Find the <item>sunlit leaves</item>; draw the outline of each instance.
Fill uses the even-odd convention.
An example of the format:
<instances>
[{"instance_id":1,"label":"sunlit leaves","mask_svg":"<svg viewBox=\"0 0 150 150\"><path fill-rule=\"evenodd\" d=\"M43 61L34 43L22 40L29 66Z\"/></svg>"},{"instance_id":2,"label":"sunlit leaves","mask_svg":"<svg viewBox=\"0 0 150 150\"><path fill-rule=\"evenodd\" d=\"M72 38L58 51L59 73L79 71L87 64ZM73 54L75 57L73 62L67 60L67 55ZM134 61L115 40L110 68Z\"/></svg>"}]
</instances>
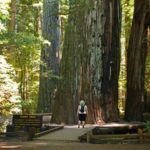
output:
<instances>
[{"instance_id":1,"label":"sunlit leaves","mask_svg":"<svg viewBox=\"0 0 150 150\"><path fill-rule=\"evenodd\" d=\"M126 49L127 47L130 34L130 32L133 16L134 5L134 1L132 0L123 0L121 1L122 7L122 26L121 43L121 61L120 68L119 85L119 108L121 113L125 112L124 111L126 95L126 85L127 79L126 75L127 77L126 66Z\"/></svg>"},{"instance_id":2,"label":"sunlit leaves","mask_svg":"<svg viewBox=\"0 0 150 150\"><path fill-rule=\"evenodd\" d=\"M4 56L0 55L0 115L6 115L11 114L15 112L17 112L16 113L21 111L20 107L21 97L19 95L18 88L19 84L14 81L15 71L12 66L7 63Z\"/></svg>"},{"instance_id":3,"label":"sunlit leaves","mask_svg":"<svg viewBox=\"0 0 150 150\"><path fill-rule=\"evenodd\" d=\"M147 59L146 59L146 70L145 70L145 87L148 93L150 93L150 49L148 51ZM150 42L149 42L150 43ZM150 45L150 44L149 45ZM150 47L149 48L150 48Z\"/></svg>"},{"instance_id":4,"label":"sunlit leaves","mask_svg":"<svg viewBox=\"0 0 150 150\"><path fill-rule=\"evenodd\" d=\"M122 35L127 37L124 38L129 38L130 32L127 31L130 29L132 22L133 17L134 5L134 0L122 0Z\"/></svg>"},{"instance_id":5,"label":"sunlit leaves","mask_svg":"<svg viewBox=\"0 0 150 150\"><path fill-rule=\"evenodd\" d=\"M3 32L1 31L6 30L6 25L5 27L6 19L8 19L9 15L8 8L9 10L9 4L10 0L0 0L0 32Z\"/></svg>"},{"instance_id":6,"label":"sunlit leaves","mask_svg":"<svg viewBox=\"0 0 150 150\"><path fill-rule=\"evenodd\" d=\"M43 3L41 2L37 3L35 3L34 2L33 7L42 7L43 5Z\"/></svg>"},{"instance_id":7,"label":"sunlit leaves","mask_svg":"<svg viewBox=\"0 0 150 150\"><path fill-rule=\"evenodd\" d=\"M0 27L6 29L5 31L3 30L0 34L0 45L2 53L2 54L6 56L6 61L13 65L11 67L15 69L16 74L13 79L17 82L18 86L19 95L21 96L22 103L22 110L27 112L30 113L34 113L36 109L36 106L38 98L39 80L40 60L40 56L41 46L49 44L50 46L50 43L39 36L41 32L41 28L40 21L42 5L43 0L17 0L16 9L15 26L16 30L15 28L14 32L7 31L7 27L8 17L11 16L12 10L11 12L11 7L6 6L6 0L5 0L5 4L4 0L0 0L0 4L4 3L6 11L9 8L9 12L8 10L4 15L4 11L0 10ZM0 5L1 9L3 5ZM9 20L11 19L10 17ZM7 102L6 105L7 107Z\"/></svg>"},{"instance_id":8,"label":"sunlit leaves","mask_svg":"<svg viewBox=\"0 0 150 150\"><path fill-rule=\"evenodd\" d=\"M51 42L47 40L45 40L44 39L43 44L46 45L50 46L51 44Z\"/></svg>"},{"instance_id":9,"label":"sunlit leaves","mask_svg":"<svg viewBox=\"0 0 150 150\"><path fill-rule=\"evenodd\" d=\"M12 64L12 68L18 73L14 77L15 80L18 84L19 92L21 96L22 100L22 107L23 109L27 108L30 109L25 111L32 112L32 113L36 110L36 106L38 98L39 77L40 61L40 55L41 45L43 45L43 39L39 37L34 36L32 33L20 33L10 32L6 32L2 34L1 39L3 42L3 46L2 44L3 49L3 53L6 57L8 62ZM26 94L29 96L25 98L26 103L23 102L24 97L22 93L24 88L26 88ZM25 106L26 104L28 105L29 104L28 100L33 101L30 105L33 109L28 108L30 107Z\"/></svg>"}]
</instances>

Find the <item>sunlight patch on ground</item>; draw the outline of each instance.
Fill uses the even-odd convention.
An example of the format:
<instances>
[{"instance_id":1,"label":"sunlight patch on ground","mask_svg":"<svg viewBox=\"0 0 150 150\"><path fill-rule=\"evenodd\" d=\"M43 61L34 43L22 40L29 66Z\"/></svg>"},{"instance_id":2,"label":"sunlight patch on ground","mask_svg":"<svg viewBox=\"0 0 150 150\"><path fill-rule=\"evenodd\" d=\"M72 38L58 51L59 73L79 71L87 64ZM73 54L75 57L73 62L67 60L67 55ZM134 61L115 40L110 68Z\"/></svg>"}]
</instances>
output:
<instances>
[{"instance_id":1,"label":"sunlight patch on ground","mask_svg":"<svg viewBox=\"0 0 150 150\"><path fill-rule=\"evenodd\" d=\"M0 145L0 148L7 149L11 149L23 147L20 145L11 145L13 146L5 145Z\"/></svg>"},{"instance_id":2,"label":"sunlight patch on ground","mask_svg":"<svg viewBox=\"0 0 150 150\"><path fill-rule=\"evenodd\" d=\"M66 125L63 127L68 128L78 128L78 125ZM99 126L96 124L87 124L86 123L85 128L87 127L88 128L96 126Z\"/></svg>"},{"instance_id":3,"label":"sunlight patch on ground","mask_svg":"<svg viewBox=\"0 0 150 150\"><path fill-rule=\"evenodd\" d=\"M128 124L122 124L114 123L111 123L103 125L109 127L114 126L124 126Z\"/></svg>"},{"instance_id":4,"label":"sunlight patch on ground","mask_svg":"<svg viewBox=\"0 0 150 150\"><path fill-rule=\"evenodd\" d=\"M48 145L48 143L42 142L38 143L35 144L37 145Z\"/></svg>"}]
</instances>

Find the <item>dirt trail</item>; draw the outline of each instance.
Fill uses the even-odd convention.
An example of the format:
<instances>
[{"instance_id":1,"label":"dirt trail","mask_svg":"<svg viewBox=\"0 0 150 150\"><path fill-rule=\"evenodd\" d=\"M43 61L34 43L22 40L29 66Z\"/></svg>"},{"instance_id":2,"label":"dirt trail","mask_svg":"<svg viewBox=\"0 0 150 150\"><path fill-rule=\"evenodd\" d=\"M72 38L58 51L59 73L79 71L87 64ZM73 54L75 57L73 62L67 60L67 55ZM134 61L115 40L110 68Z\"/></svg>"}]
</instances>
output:
<instances>
[{"instance_id":1,"label":"dirt trail","mask_svg":"<svg viewBox=\"0 0 150 150\"><path fill-rule=\"evenodd\" d=\"M25 142L17 141L15 142L1 142L0 145L0 150L118 150L149 150L150 146L150 145L139 144L135 145L127 144L94 144L80 143L72 142L48 141L37 141Z\"/></svg>"}]
</instances>

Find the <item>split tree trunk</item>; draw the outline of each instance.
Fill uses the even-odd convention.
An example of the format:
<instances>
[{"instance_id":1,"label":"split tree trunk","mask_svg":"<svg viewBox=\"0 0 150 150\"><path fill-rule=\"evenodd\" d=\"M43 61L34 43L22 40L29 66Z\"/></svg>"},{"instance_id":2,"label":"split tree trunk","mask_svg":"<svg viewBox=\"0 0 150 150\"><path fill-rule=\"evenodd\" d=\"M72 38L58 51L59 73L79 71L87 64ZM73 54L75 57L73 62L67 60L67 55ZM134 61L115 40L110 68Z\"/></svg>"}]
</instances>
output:
<instances>
[{"instance_id":1,"label":"split tree trunk","mask_svg":"<svg viewBox=\"0 0 150 150\"><path fill-rule=\"evenodd\" d=\"M52 112L55 99L55 94L57 89L57 85L59 72L59 65L60 41L60 20L58 12L59 10L59 1L57 0L51 1L53 0L44 0L43 17L43 36L48 40L52 43L51 44L50 46L48 45L44 47L43 48L41 52L41 58L40 77L39 97L38 110L38 112Z\"/></svg>"},{"instance_id":2,"label":"split tree trunk","mask_svg":"<svg viewBox=\"0 0 150 150\"><path fill-rule=\"evenodd\" d=\"M83 4L78 1L74 4L71 5L70 13L74 7L73 12L74 13L69 15L68 24L66 28L66 32L63 53L60 70L60 75L63 77L58 86L57 99L55 105L53 114L52 121L58 123L67 123L71 124L77 122L77 118L76 113L78 104L81 99L85 100L88 107L89 113L88 118L88 122L92 123L100 121L117 120L119 116L118 115L118 103L117 99L118 95L118 82L120 55L120 1L98 0L88 0Z\"/></svg>"},{"instance_id":3,"label":"split tree trunk","mask_svg":"<svg viewBox=\"0 0 150 150\"><path fill-rule=\"evenodd\" d=\"M135 8L134 15L131 32L128 50L127 51L127 95L125 113L125 119L129 121L142 121L142 116L144 101L144 89L145 69L145 65L147 50L147 27L149 23L149 16L148 12L149 6L149 1L147 0L136 0L134 8Z\"/></svg>"}]
</instances>

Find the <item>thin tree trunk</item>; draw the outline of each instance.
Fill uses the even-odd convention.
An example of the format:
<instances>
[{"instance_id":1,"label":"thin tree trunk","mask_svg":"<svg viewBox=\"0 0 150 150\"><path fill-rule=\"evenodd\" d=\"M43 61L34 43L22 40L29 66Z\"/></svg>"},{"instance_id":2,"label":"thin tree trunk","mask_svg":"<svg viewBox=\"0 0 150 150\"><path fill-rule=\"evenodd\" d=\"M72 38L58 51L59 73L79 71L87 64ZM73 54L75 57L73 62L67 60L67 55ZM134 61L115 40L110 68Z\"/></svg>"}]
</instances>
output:
<instances>
[{"instance_id":1,"label":"thin tree trunk","mask_svg":"<svg viewBox=\"0 0 150 150\"><path fill-rule=\"evenodd\" d=\"M35 33L38 37L40 34L40 29L41 15L41 8L40 7L36 9L37 13L36 17L35 15L35 20L36 18L34 25L35 23Z\"/></svg>"},{"instance_id":2,"label":"thin tree trunk","mask_svg":"<svg viewBox=\"0 0 150 150\"><path fill-rule=\"evenodd\" d=\"M11 9L11 12L10 19L8 23L8 30L11 31L15 31L15 27L16 23L15 25L16 19L16 5L17 1L15 0L11 0L11 7L10 5Z\"/></svg>"}]
</instances>

